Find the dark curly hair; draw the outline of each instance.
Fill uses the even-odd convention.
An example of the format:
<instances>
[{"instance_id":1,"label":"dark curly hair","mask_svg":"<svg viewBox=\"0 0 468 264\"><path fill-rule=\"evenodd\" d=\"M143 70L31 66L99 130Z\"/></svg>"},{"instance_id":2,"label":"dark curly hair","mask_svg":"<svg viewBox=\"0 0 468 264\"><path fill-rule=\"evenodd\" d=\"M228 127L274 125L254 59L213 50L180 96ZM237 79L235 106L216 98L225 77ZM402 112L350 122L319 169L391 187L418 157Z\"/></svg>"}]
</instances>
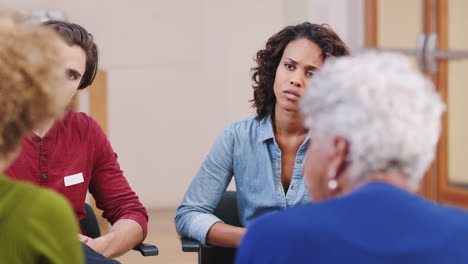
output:
<instances>
[{"instance_id":1,"label":"dark curly hair","mask_svg":"<svg viewBox=\"0 0 468 264\"><path fill-rule=\"evenodd\" d=\"M274 35L267 41L266 48L257 52L255 59L257 66L252 68L253 74L252 76L254 93L254 98L249 102L253 102L252 107L256 108L257 114L256 120L262 119L273 111L276 100L273 89L276 71L286 46L292 41L303 38L310 40L319 46L322 51L322 56L324 60L329 57L333 57L349 55L349 51L346 45L331 28L327 25L312 24L308 22L292 26L286 27Z\"/></svg>"},{"instance_id":2,"label":"dark curly hair","mask_svg":"<svg viewBox=\"0 0 468 264\"><path fill-rule=\"evenodd\" d=\"M98 67L98 51L97 46L94 41L92 35L84 28L80 25L63 21L52 20L42 23L46 26L51 28L57 32L69 45L76 45L80 47L85 51L86 55L86 67L80 84L78 89L83 89L91 85L96 75Z\"/></svg>"}]
</instances>

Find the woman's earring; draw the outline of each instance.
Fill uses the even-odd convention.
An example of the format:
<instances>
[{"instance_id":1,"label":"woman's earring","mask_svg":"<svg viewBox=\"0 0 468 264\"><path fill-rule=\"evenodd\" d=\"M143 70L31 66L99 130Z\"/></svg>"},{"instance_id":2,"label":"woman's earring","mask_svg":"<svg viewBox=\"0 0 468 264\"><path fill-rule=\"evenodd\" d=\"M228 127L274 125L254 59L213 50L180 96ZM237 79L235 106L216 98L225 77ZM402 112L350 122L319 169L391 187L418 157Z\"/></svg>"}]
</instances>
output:
<instances>
[{"instance_id":1,"label":"woman's earring","mask_svg":"<svg viewBox=\"0 0 468 264\"><path fill-rule=\"evenodd\" d=\"M335 190L337 187L338 186L338 182L336 180L332 179L330 180L329 180L328 184L328 188L331 190Z\"/></svg>"}]
</instances>

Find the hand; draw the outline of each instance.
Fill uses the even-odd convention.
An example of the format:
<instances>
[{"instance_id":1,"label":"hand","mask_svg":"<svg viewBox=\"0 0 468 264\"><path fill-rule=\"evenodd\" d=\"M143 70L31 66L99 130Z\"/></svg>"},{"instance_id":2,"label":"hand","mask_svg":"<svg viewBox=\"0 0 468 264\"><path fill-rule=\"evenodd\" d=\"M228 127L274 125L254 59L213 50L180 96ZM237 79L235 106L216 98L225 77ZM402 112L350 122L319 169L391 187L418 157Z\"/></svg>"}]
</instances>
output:
<instances>
[{"instance_id":1,"label":"hand","mask_svg":"<svg viewBox=\"0 0 468 264\"><path fill-rule=\"evenodd\" d=\"M107 245L105 237L99 237L95 239L89 237L84 235L79 234L78 237L80 241L81 242L87 245L95 251L100 254L106 257L106 258L110 257L105 254L106 250L105 250Z\"/></svg>"},{"instance_id":2,"label":"hand","mask_svg":"<svg viewBox=\"0 0 468 264\"><path fill-rule=\"evenodd\" d=\"M85 244L91 239L90 237L80 234L78 234L78 238L80 241L81 242Z\"/></svg>"},{"instance_id":3,"label":"hand","mask_svg":"<svg viewBox=\"0 0 468 264\"><path fill-rule=\"evenodd\" d=\"M95 251L107 258L114 258L122 255L126 252L130 250L136 245L143 240L143 230L139 224L135 221L130 219L121 219L116 222L110 229L108 233L104 235L94 239L84 235L79 235L78 237L81 242L87 245Z\"/></svg>"}]
</instances>

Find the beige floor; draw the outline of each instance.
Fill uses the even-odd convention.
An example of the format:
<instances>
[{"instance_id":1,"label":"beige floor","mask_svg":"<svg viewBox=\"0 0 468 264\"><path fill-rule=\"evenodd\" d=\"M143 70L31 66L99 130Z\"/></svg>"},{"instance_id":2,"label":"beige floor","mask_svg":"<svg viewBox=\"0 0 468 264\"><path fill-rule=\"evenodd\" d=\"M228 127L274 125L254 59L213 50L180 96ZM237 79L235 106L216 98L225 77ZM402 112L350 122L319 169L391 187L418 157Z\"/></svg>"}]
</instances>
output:
<instances>
[{"instance_id":1,"label":"beige floor","mask_svg":"<svg viewBox=\"0 0 468 264\"><path fill-rule=\"evenodd\" d=\"M175 214L175 209L164 209L162 210L157 210L149 211L150 220L148 230L148 235L145 241L147 243L153 244L157 246L159 250L159 256L151 257L142 257L139 252L132 251L116 259L123 264L151 264L155 263L174 264L197 264L197 253L186 253L182 252L177 234L175 230L173 219Z\"/></svg>"}]
</instances>

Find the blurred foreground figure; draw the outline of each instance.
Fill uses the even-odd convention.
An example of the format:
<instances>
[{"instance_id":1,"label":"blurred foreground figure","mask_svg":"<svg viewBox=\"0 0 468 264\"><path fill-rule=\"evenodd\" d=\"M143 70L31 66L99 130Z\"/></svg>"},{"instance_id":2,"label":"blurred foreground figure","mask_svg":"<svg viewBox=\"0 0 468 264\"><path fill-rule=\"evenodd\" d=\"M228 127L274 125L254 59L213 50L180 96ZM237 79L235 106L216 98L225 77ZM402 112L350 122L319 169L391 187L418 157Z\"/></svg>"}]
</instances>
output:
<instances>
[{"instance_id":1,"label":"blurred foreground figure","mask_svg":"<svg viewBox=\"0 0 468 264\"><path fill-rule=\"evenodd\" d=\"M54 263L58 264L67 263L78 264L83 262L83 252L76 235L78 229L73 212L68 202L53 191L42 189L26 183L18 183L1 174L17 156L20 151L22 138L60 115L66 104L65 92L62 88L65 82L63 71L62 56L59 51L65 44L54 32L41 26L22 23L18 14L0 10L0 200L0 263Z\"/></svg>"}]
</instances>

